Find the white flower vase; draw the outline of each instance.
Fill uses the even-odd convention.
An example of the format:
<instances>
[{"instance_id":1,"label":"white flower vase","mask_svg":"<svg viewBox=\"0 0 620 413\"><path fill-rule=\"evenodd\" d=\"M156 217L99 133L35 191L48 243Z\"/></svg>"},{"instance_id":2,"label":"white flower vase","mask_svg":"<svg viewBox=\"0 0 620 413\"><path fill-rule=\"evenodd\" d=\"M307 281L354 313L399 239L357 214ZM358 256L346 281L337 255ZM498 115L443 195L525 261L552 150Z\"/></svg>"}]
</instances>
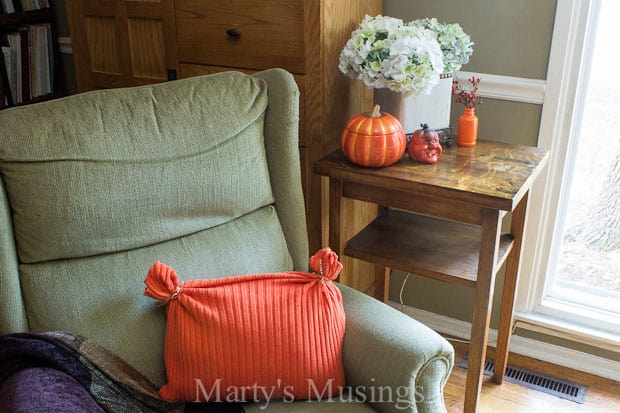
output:
<instances>
[{"instance_id":1,"label":"white flower vase","mask_svg":"<svg viewBox=\"0 0 620 413\"><path fill-rule=\"evenodd\" d=\"M439 83L431 90L431 94L405 98L402 93L391 91L385 88L379 89L375 89L375 102L381 106L381 111L389 113L396 117L401 122L405 132L408 136L417 130L421 128L421 124L428 124L429 128L437 130L443 143L451 144L450 129L450 118L452 95L452 74L441 74Z\"/></svg>"}]
</instances>

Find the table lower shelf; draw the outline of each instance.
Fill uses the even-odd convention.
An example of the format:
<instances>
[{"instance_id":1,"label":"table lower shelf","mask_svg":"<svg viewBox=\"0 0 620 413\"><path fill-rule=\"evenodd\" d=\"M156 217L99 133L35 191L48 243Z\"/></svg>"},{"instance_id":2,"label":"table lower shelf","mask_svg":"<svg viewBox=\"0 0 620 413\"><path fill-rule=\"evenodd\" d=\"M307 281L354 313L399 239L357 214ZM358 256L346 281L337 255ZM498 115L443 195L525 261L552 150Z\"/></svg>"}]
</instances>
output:
<instances>
[{"instance_id":1,"label":"table lower shelf","mask_svg":"<svg viewBox=\"0 0 620 413\"><path fill-rule=\"evenodd\" d=\"M447 282L452 282L474 287L477 279L481 233L480 226L451 221L394 210L389 210L384 212L345 245L344 255ZM500 238L499 251L495 261L497 270L511 251L514 241L512 234L503 233Z\"/></svg>"}]
</instances>

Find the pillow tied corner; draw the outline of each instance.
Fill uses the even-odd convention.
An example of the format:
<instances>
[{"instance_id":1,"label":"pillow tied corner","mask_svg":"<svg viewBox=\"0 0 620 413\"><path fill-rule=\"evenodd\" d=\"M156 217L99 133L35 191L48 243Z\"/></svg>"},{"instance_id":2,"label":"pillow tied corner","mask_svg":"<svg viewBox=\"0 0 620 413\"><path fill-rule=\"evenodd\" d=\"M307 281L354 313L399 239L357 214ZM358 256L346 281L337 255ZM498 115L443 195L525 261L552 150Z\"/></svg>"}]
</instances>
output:
<instances>
[{"instance_id":1,"label":"pillow tied corner","mask_svg":"<svg viewBox=\"0 0 620 413\"><path fill-rule=\"evenodd\" d=\"M182 286L179 283L178 276L173 268L159 261L151 266L144 281L146 286L144 291L144 295L157 300L159 305L165 305L171 301L175 300L183 290Z\"/></svg>"},{"instance_id":2,"label":"pillow tied corner","mask_svg":"<svg viewBox=\"0 0 620 413\"><path fill-rule=\"evenodd\" d=\"M321 249L309 259L310 267L325 281L335 281L344 266L338 260L338 256L330 247L325 247Z\"/></svg>"}]
</instances>

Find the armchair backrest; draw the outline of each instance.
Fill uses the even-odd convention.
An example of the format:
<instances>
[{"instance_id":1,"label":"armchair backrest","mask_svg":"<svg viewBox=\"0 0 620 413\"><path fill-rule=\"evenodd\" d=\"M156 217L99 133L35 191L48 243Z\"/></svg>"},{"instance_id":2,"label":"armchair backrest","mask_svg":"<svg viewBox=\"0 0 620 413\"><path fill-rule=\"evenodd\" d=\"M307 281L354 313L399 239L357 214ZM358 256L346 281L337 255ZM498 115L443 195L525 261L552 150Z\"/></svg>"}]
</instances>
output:
<instances>
[{"instance_id":1,"label":"armchair backrest","mask_svg":"<svg viewBox=\"0 0 620 413\"><path fill-rule=\"evenodd\" d=\"M212 277L290 270L305 270L308 253L297 143L298 91L291 75L277 68L251 76L230 72L135 88L96 91L44 103L0 111L0 332L65 330L91 338L118 354L157 384L165 382L163 360L164 310L142 295L145 273L155 260L166 262L187 278Z\"/></svg>"}]
</instances>

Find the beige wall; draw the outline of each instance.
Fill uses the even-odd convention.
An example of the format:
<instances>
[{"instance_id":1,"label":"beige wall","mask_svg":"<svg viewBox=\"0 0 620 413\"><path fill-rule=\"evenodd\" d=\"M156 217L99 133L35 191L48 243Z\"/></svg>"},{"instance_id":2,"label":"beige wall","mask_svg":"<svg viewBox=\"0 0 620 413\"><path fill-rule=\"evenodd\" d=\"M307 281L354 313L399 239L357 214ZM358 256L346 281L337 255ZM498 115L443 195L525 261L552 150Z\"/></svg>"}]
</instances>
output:
<instances>
[{"instance_id":1,"label":"beige wall","mask_svg":"<svg viewBox=\"0 0 620 413\"><path fill-rule=\"evenodd\" d=\"M406 21L423 17L435 17L440 21L451 23L459 23L476 44L470 63L463 69L469 71L530 78L545 79L555 10L555 0L384 0L384 15L401 18Z\"/></svg>"}]
</instances>

